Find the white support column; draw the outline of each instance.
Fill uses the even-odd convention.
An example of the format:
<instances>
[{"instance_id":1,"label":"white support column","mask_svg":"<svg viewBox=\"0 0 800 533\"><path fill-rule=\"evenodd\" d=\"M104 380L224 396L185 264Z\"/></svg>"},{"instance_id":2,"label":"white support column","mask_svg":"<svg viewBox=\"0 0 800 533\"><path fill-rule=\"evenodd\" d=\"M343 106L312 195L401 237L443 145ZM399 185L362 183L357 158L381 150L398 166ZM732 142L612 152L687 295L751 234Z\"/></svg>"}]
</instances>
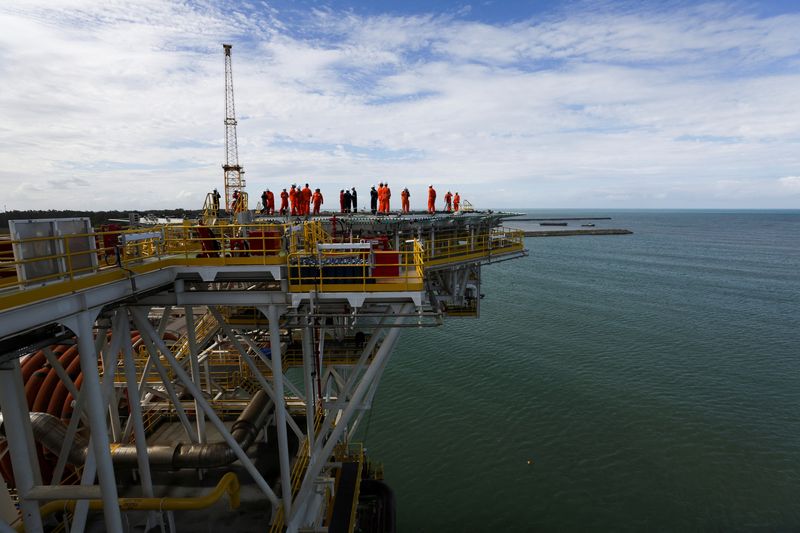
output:
<instances>
[{"instance_id":1,"label":"white support column","mask_svg":"<svg viewBox=\"0 0 800 533\"><path fill-rule=\"evenodd\" d=\"M70 533L83 533L84 531L89 509L89 502L86 500L78 500L73 515L72 523ZM81 485L92 485L96 474L96 465L95 454L92 445L92 438L90 438L90 443L83 469L81 480Z\"/></svg>"},{"instance_id":2,"label":"white support column","mask_svg":"<svg viewBox=\"0 0 800 533\"><path fill-rule=\"evenodd\" d=\"M159 338L162 338L165 332L168 325L172 307L168 305L163 308L163 311L157 330Z\"/></svg>"},{"instance_id":3,"label":"white support column","mask_svg":"<svg viewBox=\"0 0 800 533\"><path fill-rule=\"evenodd\" d=\"M308 449L309 456L313 447L315 438L314 427L315 427L316 403L314 381L314 364L313 360L314 356L313 343L313 330L310 317L306 317L306 323L302 331L302 347L304 380L306 396L306 417Z\"/></svg>"},{"instance_id":4,"label":"white support column","mask_svg":"<svg viewBox=\"0 0 800 533\"><path fill-rule=\"evenodd\" d=\"M154 337L158 347L173 367L178 378L197 401L202 409L208 417L208 421L218 430L221 436L229 446L256 483L276 508L279 504L279 500L266 481L245 452L232 436L213 408L203 396L201 391L193 382L191 378L175 359L162 339L157 337L153 328L141 310L133 308L131 312L137 327L152 339Z\"/></svg>"},{"instance_id":5,"label":"white support column","mask_svg":"<svg viewBox=\"0 0 800 533\"><path fill-rule=\"evenodd\" d=\"M280 326L279 322L280 312L278 306L272 305L266 308L266 313L269 323L270 339L273 367L273 386L276 397L276 420L279 452L280 474L285 518L291 516L292 498L291 473L289 461L287 430L287 416L285 406L283 383L283 372L280 339ZM265 308L259 307L263 314Z\"/></svg>"},{"instance_id":6,"label":"white support column","mask_svg":"<svg viewBox=\"0 0 800 533\"><path fill-rule=\"evenodd\" d=\"M192 443L197 443L197 436L194 429L187 416L164 367L159 358L158 349L154 343L158 342L160 347L163 343L161 337L157 335L155 331L148 330L144 331L139 320L142 320L149 325L146 314L142 311L143 319L138 308L132 311L134 320L137 320L137 324L142 340L147 348L150 355L149 360L152 361L176 410L176 413L188 437ZM181 366L175 362L174 366ZM174 367L173 371L178 371Z\"/></svg>"},{"instance_id":7,"label":"white support column","mask_svg":"<svg viewBox=\"0 0 800 533\"><path fill-rule=\"evenodd\" d=\"M139 476L143 497L150 498L154 497L154 492L147 450L147 445L140 399L136 379L136 370L130 338L131 337L129 319L127 309L123 308L118 310L114 317L115 323L114 332L119 331L122 342L123 357L130 416L132 421L135 443ZM150 512L148 516L148 524L155 524L156 516L154 512Z\"/></svg>"},{"instance_id":8,"label":"white support column","mask_svg":"<svg viewBox=\"0 0 800 533\"><path fill-rule=\"evenodd\" d=\"M301 509L306 501L312 494L314 482L332 453L353 415L385 361L391 356L391 348L399 335L400 328L392 327L371 364L362 377L347 406L342 413L337 424L325 441L319 440L315 446L315 452L310 461L302 484L295 501L295 509ZM302 525L297 523L301 516L297 513L290 516L289 529L296 528ZM399 311L400 316L405 313L410 304L404 304ZM394 325L399 325L404 318L398 316ZM326 442L320 451L319 449L321 442Z\"/></svg>"},{"instance_id":9,"label":"white support column","mask_svg":"<svg viewBox=\"0 0 800 533\"><path fill-rule=\"evenodd\" d=\"M118 401L114 385L118 359L118 355L122 341L121 336L117 330L112 327L111 329L112 333L111 342L103 344L102 353L102 357L104 372L102 386L102 391L104 403L107 406L112 438L112 442L120 442L122 435L122 430L119 416ZM107 335L103 333L104 339ZM125 342L129 342L128 338Z\"/></svg>"},{"instance_id":10,"label":"white support column","mask_svg":"<svg viewBox=\"0 0 800 533\"><path fill-rule=\"evenodd\" d=\"M252 339L245 335L241 335L241 338L259 358L266 367L272 372L272 362L261 352L260 348ZM298 389L285 375L284 377L284 386L289 389L290 393L295 395L302 400L304 396ZM233 331L229 328L228 326L228 331ZM242 354L242 349L238 351ZM226 325L222 328L225 329L227 325Z\"/></svg>"},{"instance_id":11,"label":"white support column","mask_svg":"<svg viewBox=\"0 0 800 533\"><path fill-rule=\"evenodd\" d=\"M67 428L66 434L58 459L56 466L53 472L51 485L58 485L62 478L63 472L67 462L69 454L78 426L78 424L82 417L85 417L84 412L85 396L78 391L77 394L73 394L75 404L71 418Z\"/></svg>"},{"instance_id":12,"label":"white support column","mask_svg":"<svg viewBox=\"0 0 800 533\"><path fill-rule=\"evenodd\" d=\"M113 532L122 530L122 524L121 515L118 503L118 494L113 466L109 448L110 444L106 422L105 404L102 395L97 364L98 360L92 330L92 326L95 315L87 310L77 315L75 322L78 328L72 330L78 339L80 363L83 377L82 391L87 395L87 404L86 409L90 423L91 439L97 465L98 476L103 496L105 522L107 530Z\"/></svg>"},{"instance_id":13,"label":"white support column","mask_svg":"<svg viewBox=\"0 0 800 533\"><path fill-rule=\"evenodd\" d=\"M133 427L142 492L144 497L154 497L150 467L146 449L147 445L141 406L139 399L136 378L136 369L130 341L130 331L127 310L123 309L116 311L115 320L119 325L120 336L129 340L123 343L122 348L124 360L124 365L129 402L130 415L133 421Z\"/></svg>"},{"instance_id":14,"label":"white support column","mask_svg":"<svg viewBox=\"0 0 800 533\"><path fill-rule=\"evenodd\" d=\"M201 375L198 360L198 354L195 325L193 310L193 306L188 305L184 307L187 332L186 331L189 349L191 375L196 387L201 388ZM202 444L207 442L205 427L205 417L200 408L196 400L195 401L196 425L198 438L198 442Z\"/></svg>"},{"instance_id":15,"label":"white support column","mask_svg":"<svg viewBox=\"0 0 800 533\"><path fill-rule=\"evenodd\" d=\"M234 346L239 354L241 359L247 364L254 376L262 388L273 401L277 410L286 410L286 405L285 401L279 401L277 394L269 384L256 366L253 360L239 341L231 327L223 321L222 316L217 314L216 310L211 310L217 318L222 330L224 331L230 341ZM298 437L302 439L303 433L290 416L287 420L289 425ZM267 365L270 369L272 372L272 365ZM275 375L273 370L273 376Z\"/></svg>"},{"instance_id":16,"label":"white support column","mask_svg":"<svg viewBox=\"0 0 800 533\"><path fill-rule=\"evenodd\" d=\"M24 393L24 388L18 359L14 359L0 367L0 410L2 410L3 420L16 483L20 497L20 508L26 531L37 533L43 531L38 502L26 499L26 494L37 484L38 461L34 447L28 444L33 441L29 412ZM25 434L30 433L30 441Z\"/></svg>"},{"instance_id":17,"label":"white support column","mask_svg":"<svg viewBox=\"0 0 800 533\"><path fill-rule=\"evenodd\" d=\"M372 408L372 403L381 379L390 359L386 358L381 367L373 380L373 382L364 399L361 403L360 409L358 413L350 426L348 433L348 440L352 440L365 413ZM399 337L396 337L392 345L388 347L389 352L393 351Z\"/></svg>"},{"instance_id":18,"label":"white support column","mask_svg":"<svg viewBox=\"0 0 800 533\"><path fill-rule=\"evenodd\" d=\"M346 397L349 394L366 364L383 332L383 327L379 327L374 330L357 363L350 373L350 375L344 387L343 393L334 406L328 411L334 413L344 408ZM318 435L325 435L331 428L335 417L328 416L327 415ZM380 326L385 323L386 317L381 319Z\"/></svg>"}]
</instances>

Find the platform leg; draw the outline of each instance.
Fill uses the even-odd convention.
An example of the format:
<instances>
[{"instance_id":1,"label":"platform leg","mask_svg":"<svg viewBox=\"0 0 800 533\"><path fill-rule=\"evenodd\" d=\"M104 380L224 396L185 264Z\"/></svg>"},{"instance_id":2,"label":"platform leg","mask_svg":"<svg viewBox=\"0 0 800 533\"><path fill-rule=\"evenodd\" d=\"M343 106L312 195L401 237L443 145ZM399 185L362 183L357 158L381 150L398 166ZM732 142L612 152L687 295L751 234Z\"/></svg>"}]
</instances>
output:
<instances>
[{"instance_id":1,"label":"platform leg","mask_svg":"<svg viewBox=\"0 0 800 533\"><path fill-rule=\"evenodd\" d=\"M118 494L113 466L109 448L110 444L106 422L106 405L103 400L97 364L98 362L92 330L93 317L87 312L82 312L77 317L77 329L73 330L78 338L80 363L83 376L82 392L87 395L87 401L86 408L90 424L92 444L97 465L98 477L102 492L104 507L105 524L108 531L122 531L122 524L121 515L118 503Z\"/></svg>"},{"instance_id":2,"label":"platform leg","mask_svg":"<svg viewBox=\"0 0 800 533\"><path fill-rule=\"evenodd\" d=\"M43 530L38 501L28 500L24 497L36 484L36 475L39 469L34 447L30 445L33 441L28 408L25 398L19 362L16 358L11 361L4 363L0 370L0 407L2 411L4 428L12 461L12 465L16 484L20 497L20 507L26 531L33 532L40 532ZM30 439L25 435L30 432Z\"/></svg>"},{"instance_id":3,"label":"platform leg","mask_svg":"<svg viewBox=\"0 0 800 533\"><path fill-rule=\"evenodd\" d=\"M280 340L279 308L275 305L267 307L267 317L269 322L270 340L273 368L273 388L275 392L276 410L276 420L278 439L279 456L282 492L284 511L284 516L290 517L292 498L291 473L289 459L286 416L283 379L283 371Z\"/></svg>"}]
</instances>

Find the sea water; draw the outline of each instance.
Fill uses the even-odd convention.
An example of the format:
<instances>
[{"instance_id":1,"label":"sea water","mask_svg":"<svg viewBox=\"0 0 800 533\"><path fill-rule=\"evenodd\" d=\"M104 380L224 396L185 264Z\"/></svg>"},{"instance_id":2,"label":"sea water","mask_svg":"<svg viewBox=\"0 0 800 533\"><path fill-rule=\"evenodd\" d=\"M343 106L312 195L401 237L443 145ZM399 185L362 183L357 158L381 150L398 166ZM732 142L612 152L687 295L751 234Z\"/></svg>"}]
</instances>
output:
<instances>
[{"instance_id":1,"label":"sea water","mask_svg":"<svg viewBox=\"0 0 800 533\"><path fill-rule=\"evenodd\" d=\"M800 211L619 211L527 211L528 216L611 216L611 221L595 221L596 227L619 227L634 230L634 235L526 239L530 257L483 267L481 319L448 319L442 328L405 329L361 432L371 458L384 462L386 479L396 492L399 531L763 531L800 529ZM518 222L513 226L538 230L537 222Z\"/></svg>"}]
</instances>

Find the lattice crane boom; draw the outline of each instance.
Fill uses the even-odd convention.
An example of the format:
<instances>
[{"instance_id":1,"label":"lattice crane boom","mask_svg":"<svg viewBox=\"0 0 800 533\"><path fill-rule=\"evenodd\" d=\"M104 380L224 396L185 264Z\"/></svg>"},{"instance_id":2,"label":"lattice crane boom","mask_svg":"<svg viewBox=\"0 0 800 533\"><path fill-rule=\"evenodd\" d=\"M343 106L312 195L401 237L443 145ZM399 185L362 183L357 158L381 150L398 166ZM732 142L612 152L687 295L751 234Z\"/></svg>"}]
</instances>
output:
<instances>
[{"instance_id":1,"label":"lattice crane boom","mask_svg":"<svg viewBox=\"0 0 800 533\"><path fill-rule=\"evenodd\" d=\"M243 191L245 186L244 171L238 160L238 149L236 127L237 123L235 110L232 71L231 44L223 44L225 67L225 99L226 105L225 128L225 141L226 155L223 167L225 188L225 208L230 212L234 212L234 200L233 196L235 191Z\"/></svg>"}]
</instances>

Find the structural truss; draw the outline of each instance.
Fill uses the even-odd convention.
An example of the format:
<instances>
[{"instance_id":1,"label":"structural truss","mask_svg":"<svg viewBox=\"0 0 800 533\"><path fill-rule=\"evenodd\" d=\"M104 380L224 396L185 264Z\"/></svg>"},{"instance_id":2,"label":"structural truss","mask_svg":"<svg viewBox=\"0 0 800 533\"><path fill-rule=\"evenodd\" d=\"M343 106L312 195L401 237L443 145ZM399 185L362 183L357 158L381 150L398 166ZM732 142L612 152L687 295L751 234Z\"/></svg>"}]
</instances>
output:
<instances>
[{"instance_id":1,"label":"structural truss","mask_svg":"<svg viewBox=\"0 0 800 533\"><path fill-rule=\"evenodd\" d=\"M107 531L126 531L144 525L191 531L193 523L224 522L232 529L270 528L274 531L352 531L359 518L360 479L380 479L380 468L367 459L356 438L403 327L435 327L448 317L479 316L483 264L525 256L522 233L501 228L502 215L473 213L458 215L387 217L353 216L343 220L261 221L248 225L205 226L188 223L103 233L85 230L35 237L13 236L14 256L0 257L0 269L10 275L0 278L0 465L19 511L0 528L39 532L60 524L77 533L102 520Z\"/></svg>"}]
</instances>

